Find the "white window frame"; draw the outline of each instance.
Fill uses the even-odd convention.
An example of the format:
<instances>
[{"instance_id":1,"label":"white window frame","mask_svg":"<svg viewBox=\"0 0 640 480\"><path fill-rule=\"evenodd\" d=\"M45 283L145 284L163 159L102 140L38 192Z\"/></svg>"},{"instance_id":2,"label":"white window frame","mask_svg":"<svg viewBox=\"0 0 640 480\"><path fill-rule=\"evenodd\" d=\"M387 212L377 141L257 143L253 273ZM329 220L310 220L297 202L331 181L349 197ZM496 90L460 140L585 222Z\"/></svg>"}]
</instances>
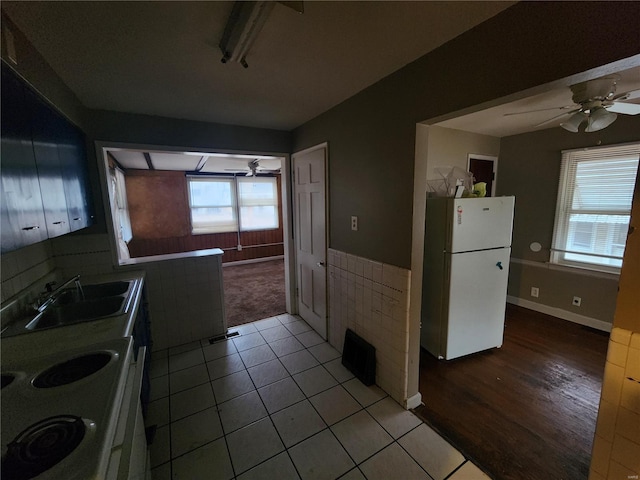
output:
<instances>
[{"instance_id":1,"label":"white window frame","mask_svg":"<svg viewBox=\"0 0 640 480\"><path fill-rule=\"evenodd\" d=\"M114 192L114 204L113 208L114 216L114 224L117 228L117 235L118 239L123 241L128 244L133 237L127 198L126 183L124 172L118 167L111 169L111 176L112 188Z\"/></svg>"},{"instance_id":2,"label":"white window frame","mask_svg":"<svg viewBox=\"0 0 640 480\"><path fill-rule=\"evenodd\" d=\"M221 176L187 175L187 192L189 199L190 215L192 234L196 235L200 234L223 233L279 229L279 201L276 177L243 177L235 176L231 177ZM223 206L233 208L233 224L228 223L217 225L206 225L194 226L193 211L194 208L203 208L203 206L193 206L190 183L193 181L228 183L231 187L231 203ZM242 208L250 206L271 206L275 207L275 226L269 227L251 227L243 224L242 217ZM269 182L274 184L274 195L271 201L258 201L254 200L249 202L242 198L240 191L239 183L252 181L263 182ZM211 205L212 208L217 208L222 205Z\"/></svg>"},{"instance_id":3,"label":"white window frame","mask_svg":"<svg viewBox=\"0 0 640 480\"><path fill-rule=\"evenodd\" d=\"M599 207L592 209L574 207L574 195L578 192L576 177L579 165L587 165L587 162L619 161L626 156L635 160L635 171L637 176L638 162L640 155L640 142L620 145L563 151L561 168L550 262L556 264L612 273L619 273L622 261L623 253L596 251L596 245L613 247L614 225L629 222L633 192L635 181L635 175L618 177L616 185L612 182L610 187L612 196L617 191L631 192L627 205L609 209ZM569 249L571 239L575 232L571 230L570 221L571 215L584 215L587 223L590 218L592 225L591 252ZM606 239L599 242L600 237Z\"/></svg>"}]
</instances>

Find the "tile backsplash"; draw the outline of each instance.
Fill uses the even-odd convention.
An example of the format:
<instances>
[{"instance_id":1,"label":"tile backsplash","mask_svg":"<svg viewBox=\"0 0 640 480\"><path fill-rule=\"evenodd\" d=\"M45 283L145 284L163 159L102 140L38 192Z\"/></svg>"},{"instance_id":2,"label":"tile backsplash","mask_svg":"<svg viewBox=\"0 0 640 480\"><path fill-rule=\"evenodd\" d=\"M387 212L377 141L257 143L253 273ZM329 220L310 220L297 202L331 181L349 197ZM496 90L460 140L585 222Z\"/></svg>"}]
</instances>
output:
<instances>
[{"instance_id":1,"label":"tile backsplash","mask_svg":"<svg viewBox=\"0 0 640 480\"><path fill-rule=\"evenodd\" d=\"M114 270L112 254L111 255L109 235L105 234L77 235L69 235L58 237L51 240L53 253L56 267L60 272L61 278L67 278L77 274L84 276L108 273Z\"/></svg>"},{"instance_id":2,"label":"tile backsplash","mask_svg":"<svg viewBox=\"0 0 640 480\"><path fill-rule=\"evenodd\" d=\"M408 367L407 362L409 322L408 312L409 302L410 271L329 248L329 343L342 352L346 329L350 328L376 348L376 383L402 405L407 394Z\"/></svg>"},{"instance_id":3,"label":"tile backsplash","mask_svg":"<svg viewBox=\"0 0 640 480\"><path fill-rule=\"evenodd\" d=\"M28 304L45 290L45 284L52 281L59 282L76 274L87 275L106 273L113 270L108 237L105 233L97 235L66 235L48 240L1 255L1 277L0 302L2 306L2 326L29 308Z\"/></svg>"},{"instance_id":4,"label":"tile backsplash","mask_svg":"<svg viewBox=\"0 0 640 480\"><path fill-rule=\"evenodd\" d=\"M1 303L3 304L16 295L28 289L34 284L54 271L55 265L51 241L47 240L18 250L6 253L1 256Z\"/></svg>"}]
</instances>

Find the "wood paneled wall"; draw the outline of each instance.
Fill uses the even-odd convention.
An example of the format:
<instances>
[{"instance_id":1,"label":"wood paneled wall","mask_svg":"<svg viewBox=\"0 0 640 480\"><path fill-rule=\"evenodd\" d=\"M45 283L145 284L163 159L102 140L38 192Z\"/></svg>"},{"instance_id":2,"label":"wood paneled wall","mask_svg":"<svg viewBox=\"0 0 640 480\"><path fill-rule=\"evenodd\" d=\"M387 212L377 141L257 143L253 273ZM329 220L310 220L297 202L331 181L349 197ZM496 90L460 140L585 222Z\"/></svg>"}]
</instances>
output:
<instances>
[{"instance_id":1,"label":"wood paneled wall","mask_svg":"<svg viewBox=\"0 0 640 480\"><path fill-rule=\"evenodd\" d=\"M282 255L284 251L283 245L282 208L279 204L279 229L240 232L241 251L237 251L238 239L237 232L192 235L191 230L186 176L183 172L136 170L127 170L125 174L128 202L133 234L133 238L128 245L131 257L140 257L213 248L219 248L225 251L223 262L235 261ZM281 195L281 178L277 176L278 199Z\"/></svg>"}]
</instances>

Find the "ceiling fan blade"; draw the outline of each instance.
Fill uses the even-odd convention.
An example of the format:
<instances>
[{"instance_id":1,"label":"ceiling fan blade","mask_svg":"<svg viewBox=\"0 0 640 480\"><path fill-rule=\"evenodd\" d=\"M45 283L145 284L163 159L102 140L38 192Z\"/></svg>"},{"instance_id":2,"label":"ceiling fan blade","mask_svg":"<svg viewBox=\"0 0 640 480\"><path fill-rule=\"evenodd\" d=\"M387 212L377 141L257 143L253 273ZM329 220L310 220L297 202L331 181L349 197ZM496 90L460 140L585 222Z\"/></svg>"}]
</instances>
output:
<instances>
[{"instance_id":1,"label":"ceiling fan blade","mask_svg":"<svg viewBox=\"0 0 640 480\"><path fill-rule=\"evenodd\" d=\"M636 90L633 90L621 93L616 95L612 98L611 97L610 101L616 102L615 101L630 100L640 98L640 89Z\"/></svg>"},{"instance_id":2,"label":"ceiling fan blade","mask_svg":"<svg viewBox=\"0 0 640 480\"><path fill-rule=\"evenodd\" d=\"M541 109L518 112L505 113L503 116L510 116L523 114L527 114L546 111L555 110L566 110L571 108L575 108L575 105L569 105L565 106L559 107L554 107Z\"/></svg>"},{"instance_id":3,"label":"ceiling fan blade","mask_svg":"<svg viewBox=\"0 0 640 480\"><path fill-rule=\"evenodd\" d=\"M611 112L629 115L636 115L640 114L640 105L631 103L616 102L611 105L607 107L607 110Z\"/></svg>"},{"instance_id":4,"label":"ceiling fan blade","mask_svg":"<svg viewBox=\"0 0 640 480\"><path fill-rule=\"evenodd\" d=\"M565 112L564 112L551 118L540 123L536 125L533 127L537 127L545 125L554 121L562 117L573 114L581 110L581 108L580 108Z\"/></svg>"}]
</instances>

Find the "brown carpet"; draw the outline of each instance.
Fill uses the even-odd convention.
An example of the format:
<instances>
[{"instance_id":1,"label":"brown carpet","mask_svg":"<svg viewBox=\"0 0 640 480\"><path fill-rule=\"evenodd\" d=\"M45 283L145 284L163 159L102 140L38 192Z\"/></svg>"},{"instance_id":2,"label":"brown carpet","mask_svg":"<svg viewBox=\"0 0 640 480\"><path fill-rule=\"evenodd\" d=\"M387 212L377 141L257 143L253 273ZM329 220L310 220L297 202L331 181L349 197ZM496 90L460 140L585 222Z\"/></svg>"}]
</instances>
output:
<instances>
[{"instance_id":1,"label":"brown carpet","mask_svg":"<svg viewBox=\"0 0 640 480\"><path fill-rule=\"evenodd\" d=\"M286 312L284 276L284 259L233 266L223 267L223 273L225 305L228 328L238 325L251 322Z\"/></svg>"}]
</instances>

